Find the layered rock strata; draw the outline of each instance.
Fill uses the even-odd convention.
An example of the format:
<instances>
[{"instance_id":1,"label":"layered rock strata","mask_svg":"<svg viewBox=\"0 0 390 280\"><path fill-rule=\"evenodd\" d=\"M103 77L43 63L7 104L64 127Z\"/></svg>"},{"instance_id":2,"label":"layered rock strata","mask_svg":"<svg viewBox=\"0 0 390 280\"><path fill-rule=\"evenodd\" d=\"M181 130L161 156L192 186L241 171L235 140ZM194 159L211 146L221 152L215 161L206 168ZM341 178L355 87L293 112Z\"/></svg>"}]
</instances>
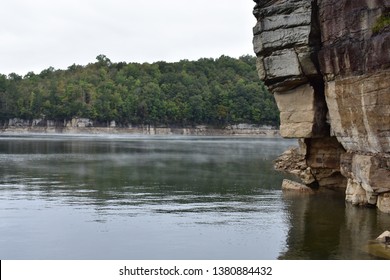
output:
<instances>
[{"instance_id":1,"label":"layered rock strata","mask_svg":"<svg viewBox=\"0 0 390 280\"><path fill-rule=\"evenodd\" d=\"M283 137L300 139L300 148L285 154L277 161L278 168L298 175L304 183L312 187L345 188L347 201L357 205L377 205L381 211L390 212L390 28L385 25L378 29L376 25L382 19L390 16L390 0L255 0L256 4L253 12L258 22L254 28L254 50L257 56L257 65L259 76L274 94L280 113L281 124L280 129Z\"/></svg>"}]
</instances>

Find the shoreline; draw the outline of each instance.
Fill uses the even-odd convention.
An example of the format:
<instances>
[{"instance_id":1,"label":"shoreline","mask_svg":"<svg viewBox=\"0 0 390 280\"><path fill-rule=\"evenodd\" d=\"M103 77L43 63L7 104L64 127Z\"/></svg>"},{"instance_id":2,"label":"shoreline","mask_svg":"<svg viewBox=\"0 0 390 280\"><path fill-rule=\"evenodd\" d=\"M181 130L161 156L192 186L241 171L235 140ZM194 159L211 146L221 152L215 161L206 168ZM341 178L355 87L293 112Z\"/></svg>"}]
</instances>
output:
<instances>
[{"instance_id":1,"label":"shoreline","mask_svg":"<svg viewBox=\"0 0 390 280\"><path fill-rule=\"evenodd\" d=\"M231 126L227 128L213 128L202 126L191 128L152 127L148 126L142 127L132 127L128 128L114 127L11 127L0 129L0 135L12 135L35 134L44 134L48 135L52 134L75 135L142 135L168 136L170 135L175 136L242 136L265 137L280 137L279 130L275 129L269 129L258 127L247 127Z\"/></svg>"}]
</instances>

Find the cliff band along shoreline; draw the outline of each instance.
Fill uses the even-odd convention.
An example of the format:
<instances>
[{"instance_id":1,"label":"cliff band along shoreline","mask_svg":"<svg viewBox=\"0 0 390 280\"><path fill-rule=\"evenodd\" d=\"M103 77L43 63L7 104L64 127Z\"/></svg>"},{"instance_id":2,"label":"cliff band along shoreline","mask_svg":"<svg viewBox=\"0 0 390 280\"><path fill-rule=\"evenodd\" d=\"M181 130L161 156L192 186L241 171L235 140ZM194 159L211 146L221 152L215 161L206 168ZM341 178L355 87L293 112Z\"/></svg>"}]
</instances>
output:
<instances>
[{"instance_id":1,"label":"cliff band along shoreline","mask_svg":"<svg viewBox=\"0 0 390 280\"><path fill-rule=\"evenodd\" d=\"M300 146L283 154L276 162L276 168L297 175L304 184L314 189L323 188L340 189L346 193L346 200L355 205L377 206L381 212L390 213L390 27L384 23L389 16L390 8L390 0L253 0L256 4L254 11L257 23L253 30L254 34L253 44L257 59L257 67L259 76L274 94L280 113L281 124L280 131L282 137L299 139Z\"/></svg>"},{"instance_id":2,"label":"cliff band along shoreline","mask_svg":"<svg viewBox=\"0 0 390 280\"><path fill-rule=\"evenodd\" d=\"M172 126L130 125L125 127L116 125L115 122L105 123L94 123L92 120L84 118L75 118L68 122L57 123L53 121L41 120L34 120L10 119L6 126L0 129L0 136L6 134L24 134L28 133L51 134L102 134L157 135L177 135L200 136L247 136L270 137L280 137L279 130L274 127L265 125L245 124L228 125L222 128L220 128L204 125L199 125L191 127Z\"/></svg>"}]
</instances>

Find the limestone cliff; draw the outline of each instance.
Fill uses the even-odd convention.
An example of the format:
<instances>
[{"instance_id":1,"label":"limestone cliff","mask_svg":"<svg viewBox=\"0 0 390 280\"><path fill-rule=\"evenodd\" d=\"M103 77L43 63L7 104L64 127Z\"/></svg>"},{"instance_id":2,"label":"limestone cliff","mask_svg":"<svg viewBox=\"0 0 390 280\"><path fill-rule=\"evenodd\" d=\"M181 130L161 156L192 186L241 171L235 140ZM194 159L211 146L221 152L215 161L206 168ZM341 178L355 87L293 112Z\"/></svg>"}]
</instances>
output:
<instances>
[{"instance_id":1,"label":"limestone cliff","mask_svg":"<svg viewBox=\"0 0 390 280\"><path fill-rule=\"evenodd\" d=\"M254 30L254 50L258 58L257 65L259 76L274 94L280 113L281 125L280 130L283 137L300 139L300 148L283 155L277 162L279 168L289 170L298 175L304 183L312 187L345 188L347 201L361 205L377 205L381 211L390 212L390 29L388 25L390 10L390 0L255 0L254 14L257 20Z\"/></svg>"}]
</instances>

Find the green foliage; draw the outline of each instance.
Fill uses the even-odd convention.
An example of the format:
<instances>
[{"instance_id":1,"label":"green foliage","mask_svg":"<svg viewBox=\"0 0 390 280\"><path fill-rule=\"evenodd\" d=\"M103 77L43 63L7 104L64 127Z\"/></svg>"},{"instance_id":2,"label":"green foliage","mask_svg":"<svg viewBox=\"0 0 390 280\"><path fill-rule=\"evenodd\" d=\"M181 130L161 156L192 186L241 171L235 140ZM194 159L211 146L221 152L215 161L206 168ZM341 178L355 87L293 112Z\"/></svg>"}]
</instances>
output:
<instances>
[{"instance_id":1,"label":"green foliage","mask_svg":"<svg viewBox=\"0 0 390 280\"><path fill-rule=\"evenodd\" d=\"M69 120L75 117L83 117L102 122L116 121L119 125L139 124L188 126L201 124L223 126L228 124L245 123L278 125L279 121L278 111L272 95L268 93L264 85L257 77L255 56L243 56L238 59L225 56L215 59L202 58L197 61L184 60L174 63L169 63L162 61L151 64L147 63L113 63L105 55L99 55L96 62L85 66L73 65L66 70L56 70L51 67L38 74L30 72L23 77L13 73L8 76L0 75L0 120L16 117L25 119L44 118L58 121Z\"/></svg>"},{"instance_id":2,"label":"green foliage","mask_svg":"<svg viewBox=\"0 0 390 280\"><path fill-rule=\"evenodd\" d=\"M373 33L376 34L380 33L383 30L387 27L390 26L390 12L385 12L387 13L382 14L377 20L375 24L372 29Z\"/></svg>"}]
</instances>

